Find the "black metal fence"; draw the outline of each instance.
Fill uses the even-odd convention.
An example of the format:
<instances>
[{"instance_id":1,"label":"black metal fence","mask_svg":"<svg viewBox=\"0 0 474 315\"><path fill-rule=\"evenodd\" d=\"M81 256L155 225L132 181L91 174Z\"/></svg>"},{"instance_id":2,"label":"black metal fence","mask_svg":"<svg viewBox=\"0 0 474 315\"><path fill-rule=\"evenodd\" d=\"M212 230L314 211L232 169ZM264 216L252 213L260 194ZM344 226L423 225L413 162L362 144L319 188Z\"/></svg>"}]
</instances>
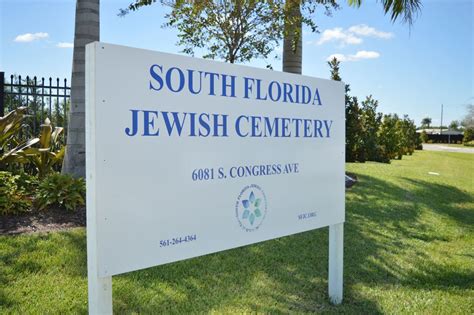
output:
<instances>
[{"instance_id":1,"label":"black metal fence","mask_svg":"<svg viewBox=\"0 0 474 315\"><path fill-rule=\"evenodd\" d=\"M37 134L41 124L48 118L54 126L64 127L67 131L67 117L70 101L70 88L66 79L61 80L58 78L54 79L50 77L49 79L33 77L28 76L24 77L10 74L9 81L6 81L4 72L0 72L0 116L4 116L7 113L21 106L26 106L28 109L29 120L28 118L25 133Z\"/></svg>"}]
</instances>

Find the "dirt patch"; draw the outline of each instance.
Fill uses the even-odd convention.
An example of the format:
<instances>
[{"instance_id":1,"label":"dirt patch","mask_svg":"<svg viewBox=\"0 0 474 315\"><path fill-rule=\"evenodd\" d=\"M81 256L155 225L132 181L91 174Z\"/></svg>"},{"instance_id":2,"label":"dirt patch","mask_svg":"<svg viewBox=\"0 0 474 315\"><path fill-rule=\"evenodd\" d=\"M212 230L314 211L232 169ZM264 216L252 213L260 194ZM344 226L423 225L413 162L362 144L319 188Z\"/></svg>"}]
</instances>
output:
<instances>
[{"instance_id":1,"label":"dirt patch","mask_svg":"<svg viewBox=\"0 0 474 315\"><path fill-rule=\"evenodd\" d=\"M81 227L86 225L86 209L84 207L73 211L68 211L64 209L52 209L45 211L21 215L0 216L0 235L28 233L42 231L54 231L74 227Z\"/></svg>"}]
</instances>

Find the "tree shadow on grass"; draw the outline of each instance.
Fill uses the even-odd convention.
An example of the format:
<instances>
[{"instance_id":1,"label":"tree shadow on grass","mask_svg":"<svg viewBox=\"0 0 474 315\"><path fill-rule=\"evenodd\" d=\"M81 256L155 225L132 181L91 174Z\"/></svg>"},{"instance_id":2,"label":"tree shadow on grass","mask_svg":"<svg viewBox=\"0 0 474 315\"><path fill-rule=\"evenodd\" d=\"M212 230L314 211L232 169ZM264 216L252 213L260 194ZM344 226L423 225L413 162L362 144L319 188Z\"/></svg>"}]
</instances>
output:
<instances>
[{"instance_id":1,"label":"tree shadow on grass","mask_svg":"<svg viewBox=\"0 0 474 315\"><path fill-rule=\"evenodd\" d=\"M421 202L435 212L443 215L451 219L456 221L457 225L472 229L474 226L474 214L472 205L474 204L474 196L455 187L441 184L406 178L403 180L416 187L420 202ZM460 204L471 204L471 209L470 210L460 206Z\"/></svg>"},{"instance_id":2,"label":"tree shadow on grass","mask_svg":"<svg viewBox=\"0 0 474 315\"><path fill-rule=\"evenodd\" d=\"M328 229L316 230L249 246L114 277L114 309L119 313L204 313L214 311L234 312L243 310L267 313L312 313L316 312L333 313L382 313L378 301L359 292L358 285L400 285L414 288L445 287L468 288L472 283L472 273L465 270L455 270L432 261L428 254L412 243L413 239L426 243L435 242L450 242L450 236L435 232L436 227L422 221L421 215L426 209L450 217L460 226L465 227L472 223L472 217L460 210L457 204L469 202L472 198L469 194L454 187L420 180L402 179L401 184L396 185L374 177L359 175L359 183L348 193L345 230L345 284L344 303L339 306L332 306L328 301L327 289L328 249ZM393 257L403 257L408 250L414 251L418 259L429 262L408 270L393 263ZM75 266L80 270L77 274L85 274L85 260ZM77 245L85 253L85 241L76 239Z\"/></svg>"},{"instance_id":3,"label":"tree shadow on grass","mask_svg":"<svg viewBox=\"0 0 474 315\"><path fill-rule=\"evenodd\" d=\"M120 276L114 279L114 306L117 312L160 313L205 313L213 311L231 313L238 312L277 313L286 313L290 312L305 313L336 311L339 307L329 304L327 293L327 275L328 257L327 248L328 238L326 229L303 233L267 242L153 268ZM376 303L358 298L351 308L360 311L379 312Z\"/></svg>"},{"instance_id":4,"label":"tree shadow on grass","mask_svg":"<svg viewBox=\"0 0 474 315\"><path fill-rule=\"evenodd\" d=\"M58 271L73 276L87 277L86 240L82 233L63 232L53 233L44 233L10 236L3 236L4 240L9 240L4 243L5 247L4 254L2 254L1 259L5 266L12 269L18 274L41 273L51 271L51 267L46 260L53 256L59 256L62 262L61 266L54 266ZM4 275L6 269L2 269ZM0 282L2 279L0 273Z\"/></svg>"},{"instance_id":5,"label":"tree shadow on grass","mask_svg":"<svg viewBox=\"0 0 474 315\"><path fill-rule=\"evenodd\" d=\"M6 293L6 289L15 278L18 277L24 276L24 271L28 272L30 270L34 272L40 269L39 265L32 260L27 263L17 260L22 251L30 252L36 246L35 241L32 239L21 244L21 246L15 246L14 242L9 241L7 245L6 242L2 242L2 249L0 257L0 305L4 307L12 307L17 301L12 296ZM7 237L3 237L3 240L7 240Z\"/></svg>"},{"instance_id":6,"label":"tree shadow on grass","mask_svg":"<svg viewBox=\"0 0 474 315\"><path fill-rule=\"evenodd\" d=\"M410 191L400 187L375 178L362 176L359 190L353 192L354 198L348 198L345 246L345 276L346 280L344 302L342 306L333 306L328 303L327 287L328 251L328 236L327 229L311 231L255 245L206 256L117 277L115 309L149 313L157 310L182 313L232 309L232 305L245 305L249 311L258 311L266 313L309 312L356 312L381 313L377 301L365 298L354 288L354 284L373 282L397 282L397 275L391 272L389 262L373 265L371 261L372 257L382 257L381 253L388 251L396 251L402 244L400 240L409 229L410 225L417 221L420 211L419 206L410 199Z\"/></svg>"},{"instance_id":7,"label":"tree shadow on grass","mask_svg":"<svg viewBox=\"0 0 474 315\"><path fill-rule=\"evenodd\" d=\"M18 278L26 277L30 274L38 272L41 270L41 265L33 259L20 259L20 256L25 253L32 253L37 247L37 238L31 238L23 239L20 243L17 237L2 236L0 240L2 244L0 259L0 305L4 307L11 307L18 303L18 302L13 296L6 293L6 290L10 284Z\"/></svg>"},{"instance_id":8,"label":"tree shadow on grass","mask_svg":"<svg viewBox=\"0 0 474 315\"><path fill-rule=\"evenodd\" d=\"M401 184L396 185L377 178L358 174L359 182L347 195L345 233L344 302L339 306L333 306L328 301L327 289L328 249L328 229L320 229L249 246L118 276L113 279L114 307L115 313L206 313L214 311L232 313L243 311L265 313L383 313L376 298L360 292L360 285L375 286L394 285L413 288L451 288L466 289L473 286L473 273L466 270L457 270L432 260L428 254L414 244L413 240L424 243L439 242L450 242L450 236L435 231L436 227L422 221L422 214L426 209L450 218L459 228L469 228L473 218L459 207L459 203L469 203L473 199L469 194L454 187L420 180L402 179ZM70 277L86 278L86 243L83 233L61 233L59 247L69 248L63 254L62 266L54 267ZM46 249L38 247L38 236L11 243L12 248L7 253L4 265L13 270L25 270L23 276L33 272L47 272L46 267L34 261L17 260L21 251L33 252ZM402 260L407 251L413 251L417 258L426 262L409 269L394 263L394 256ZM13 275L19 276L12 271L0 271L0 285L6 286ZM0 302L7 306L17 302L4 294L0 294ZM86 311L82 307L78 312Z\"/></svg>"},{"instance_id":9,"label":"tree shadow on grass","mask_svg":"<svg viewBox=\"0 0 474 315\"><path fill-rule=\"evenodd\" d=\"M450 224L467 232L472 231L474 220L471 194L452 186L420 180L402 178L400 185L394 185L370 176L359 175L360 185L349 193L346 212L346 277L349 287L354 283L394 284L413 288L466 289L474 287L474 271L458 268L452 265L439 263L432 258L416 241L426 244L451 241L452 236L440 230L438 226L428 223L419 215L423 212L431 212L449 219L445 224ZM406 266L401 266L390 258L395 256L399 259L415 259L415 261L405 261ZM411 258L402 258L410 252Z\"/></svg>"},{"instance_id":10,"label":"tree shadow on grass","mask_svg":"<svg viewBox=\"0 0 474 315\"><path fill-rule=\"evenodd\" d=\"M31 302L33 306L36 301L30 301L30 295L48 302L62 296L47 291L41 284L58 286L48 281L65 281L77 284L77 279L87 279L86 258L86 240L83 233L78 229L65 232L45 233L38 233L21 235L1 236L0 241L0 314L2 307L11 308L13 313L24 313ZM86 312L86 308L81 307L79 302L74 305L68 305L68 309L56 311L63 312ZM39 309L35 311L40 313L48 310L46 305L43 310ZM74 296L67 296L68 293L63 293L68 298L74 300ZM61 292L61 288L56 288Z\"/></svg>"},{"instance_id":11,"label":"tree shadow on grass","mask_svg":"<svg viewBox=\"0 0 474 315\"><path fill-rule=\"evenodd\" d=\"M63 271L67 273L71 276L74 276L87 278L87 241L85 236L81 233L66 233L62 232L65 239L65 247L70 248L65 259L63 267Z\"/></svg>"}]
</instances>

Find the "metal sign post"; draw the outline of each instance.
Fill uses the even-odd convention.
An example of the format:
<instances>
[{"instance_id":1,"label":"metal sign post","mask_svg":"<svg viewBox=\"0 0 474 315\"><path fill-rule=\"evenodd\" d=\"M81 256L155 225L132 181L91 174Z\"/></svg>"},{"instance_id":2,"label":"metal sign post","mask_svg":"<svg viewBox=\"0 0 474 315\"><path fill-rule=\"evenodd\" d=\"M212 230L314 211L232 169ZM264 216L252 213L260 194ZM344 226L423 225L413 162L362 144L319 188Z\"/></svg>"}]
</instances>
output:
<instances>
[{"instance_id":1,"label":"metal sign post","mask_svg":"<svg viewBox=\"0 0 474 315\"><path fill-rule=\"evenodd\" d=\"M339 224L329 225L329 256L328 289L330 301L334 304L341 304L343 297L343 247L344 249L343 240L343 227L344 223L337 223Z\"/></svg>"}]
</instances>

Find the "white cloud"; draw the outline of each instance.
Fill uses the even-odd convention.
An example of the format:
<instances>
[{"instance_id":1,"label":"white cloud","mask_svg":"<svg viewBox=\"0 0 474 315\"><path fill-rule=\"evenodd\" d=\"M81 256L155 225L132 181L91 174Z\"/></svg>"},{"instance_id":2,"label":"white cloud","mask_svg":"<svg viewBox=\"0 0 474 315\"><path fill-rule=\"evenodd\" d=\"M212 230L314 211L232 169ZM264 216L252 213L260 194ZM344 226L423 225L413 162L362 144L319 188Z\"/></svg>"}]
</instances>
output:
<instances>
[{"instance_id":1,"label":"white cloud","mask_svg":"<svg viewBox=\"0 0 474 315\"><path fill-rule=\"evenodd\" d=\"M320 45L327 42L333 41L337 41L343 44L360 44L362 41L362 39L353 35L353 34L348 33L341 28L336 28L332 29L328 29L324 30L317 44Z\"/></svg>"},{"instance_id":2,"label":"white cloud","mask_svg":"<svg viewBox=\"0 0 474 315\"><path fill-rule=\"evenodd\" d=\"M393 33L385 32L377 30L374 28L364 24L352 26L345 30L343 28L339 27L324 30L320 38L317 42L318 46L327 42L338 42L343 45L352 45L359 44L363 42L363 37L371 37L383 39L389 39L393 37Z\"/></svg>"},{"instance_id":3,"label":"white cloud","mask_svg":"<svg viewBox=\"0 0 474 315\"><path fill-rule=\"evenodd\" d=\"M61 48L72 48L74 47L73 43L65 42L59 42L56 46L56 47Z\"/></svg>"},{"instance_id":4,"label":"white cloud","mask_svg":"<svg viewBox=\"0 0 474 315\"><path fill-rule=\"evenodd\" d=\"M328 57L327 60L328 61L332 60L335 56L339 61L344 62L353 61L357 61L367 59L375 59L380 57L380 53L379 53L375 51L368 51L362 50L360 51L359 51L355 54L351 55L337 54L333 54Z\"/></svg>"},{"instance_id":5,"label":"white cloud","mask_svg":"<svg viewBox=\"0 0 474 315\"><path fill-rule=\"evenodd\" d=\"M44 39L49 37L49 34L44 32L39 32L37 33L27 33L16 36L14 40L16 42L32 42L32 41Z\"/></svg>"},{"instance_id":6,"label":"white cloud","mask_svg":"<svg viewBox=\"0 0 474 315\"><path fill-rule=\"evenodd\" d=\"M378 52L374 51L369 51L361 50L363 51L359 51L353 56L356 60L365 59L375 59L380 57L380 55Z\"/></svg>"},{"instance_id":7,"label":"white cloud","mask_svg":"<svg viewBox=\"0 0 474 315\"><path fill-rule=\"evenodd\" d=\"M376 30L375 28L369 26L364 24L359 24L361 25L356 25L349 28L347 32L352 33L361 36L372 37L384 39L389 39L393 37L394 35L393 33Z\"/></svg>"}]
</instances>

